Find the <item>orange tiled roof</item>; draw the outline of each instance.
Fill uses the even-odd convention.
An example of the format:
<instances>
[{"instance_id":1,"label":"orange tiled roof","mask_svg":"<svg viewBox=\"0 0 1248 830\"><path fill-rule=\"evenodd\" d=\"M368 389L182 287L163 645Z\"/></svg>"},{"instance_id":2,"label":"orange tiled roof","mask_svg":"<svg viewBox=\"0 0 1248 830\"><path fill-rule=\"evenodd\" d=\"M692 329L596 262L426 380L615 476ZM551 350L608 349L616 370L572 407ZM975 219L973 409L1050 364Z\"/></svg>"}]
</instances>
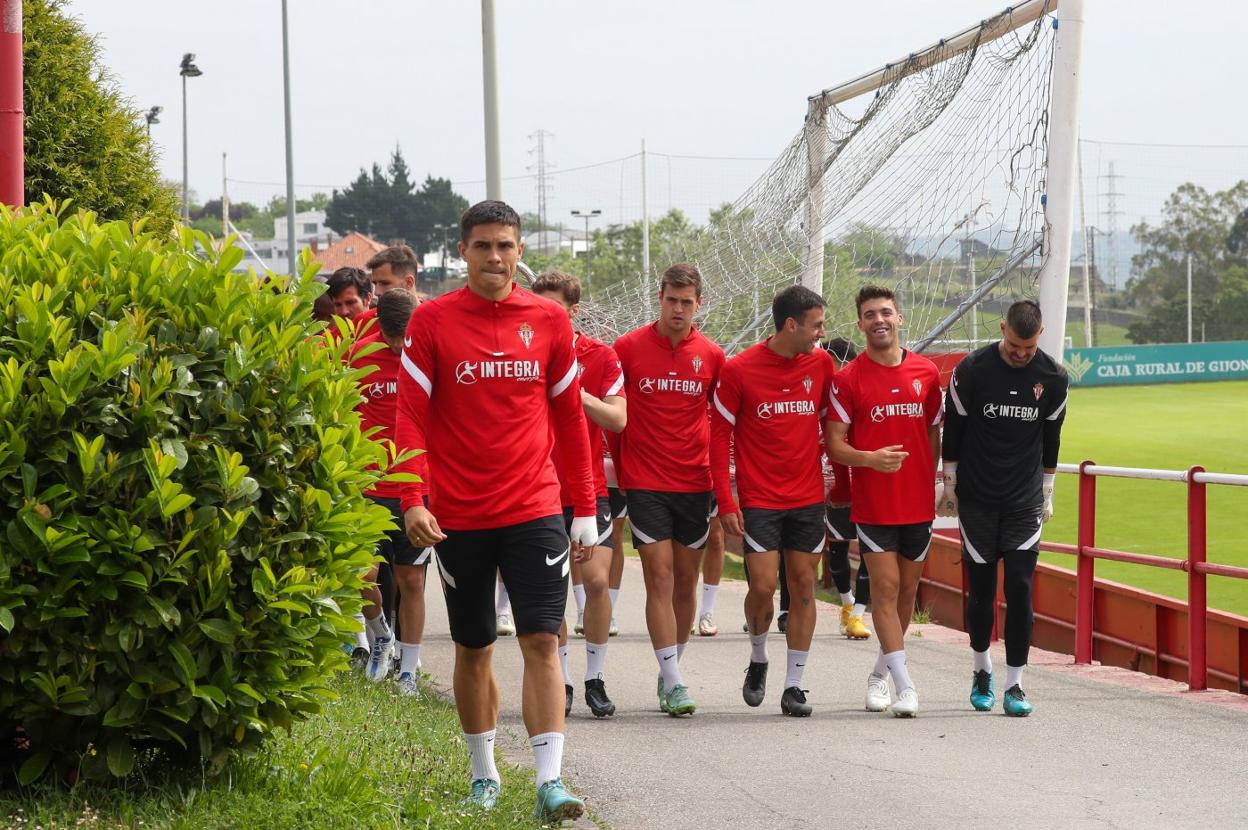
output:
<instances>
[{"instance_id":1,"label":"orange tiled roof","mask_svg":"<svg viewBox=\"0 0 1248 830\"><path fill-rule=\"evenodd\" d=\"M343 238L315 254L312 259L321 264L320 274L327 275L338 268L349 266L364 269L367 261L380 251L384 250L386 246L361 233L353 231Z\"/></svg>"}]
</instances>

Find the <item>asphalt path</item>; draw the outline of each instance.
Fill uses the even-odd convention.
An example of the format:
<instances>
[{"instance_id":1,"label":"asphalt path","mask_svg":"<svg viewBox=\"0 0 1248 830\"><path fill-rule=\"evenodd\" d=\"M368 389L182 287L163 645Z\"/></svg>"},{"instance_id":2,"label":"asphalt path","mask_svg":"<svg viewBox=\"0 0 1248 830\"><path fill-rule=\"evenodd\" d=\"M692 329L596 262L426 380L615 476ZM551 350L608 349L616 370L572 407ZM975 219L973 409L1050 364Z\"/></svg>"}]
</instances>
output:
<instances>
[{"instance_id":1,"label":"asphalt path","mask_svg":"<svg viewBox=\"0 0 1248 830\"><path fill-rule=\"evenodd\" d=\"M838 636L839 607L820 603L817 630L804 680L815 715L805 719L785 718L778 707L786 668L784 635L772 631L767 698L757 710L745 705L740 694L750 645L742 631L744 583L724 581L715 608L721 634L710 639L694 636L682 660L682 673L699 710L691 718L672 718L657 711L655 659L646 633L640 564L629 558L616 616L622 634L610 640L605 683L618 711L612 719L594 719L583 701L584 640L569 641L576 700L567 728L563 778L587 800L597 823L619 830L723 828L913 828L974 827L1002 823L1013 828L1248 828L1243 782L1248 762L1248 704L1230 693L1183 694L1176 685L1116 669L1073 671L1069 657L1034 652L1023 685L1037 710L1025 720L971 710L968 700L971 666L964 635L935 626L915 626L907 638L908 665L920 696L921 712L915 720L864 711L865 681L876 656L876 641L852 642ZM494 658L503 698L500 726L509 758L531 763L519 710L521 656L513 638L500 638ZM436 571L431 568L423 665L435 684L449 690L453 655ZM999 644L993 647L1000 696L1005 659Z\"/></svg>"}]
</instances>

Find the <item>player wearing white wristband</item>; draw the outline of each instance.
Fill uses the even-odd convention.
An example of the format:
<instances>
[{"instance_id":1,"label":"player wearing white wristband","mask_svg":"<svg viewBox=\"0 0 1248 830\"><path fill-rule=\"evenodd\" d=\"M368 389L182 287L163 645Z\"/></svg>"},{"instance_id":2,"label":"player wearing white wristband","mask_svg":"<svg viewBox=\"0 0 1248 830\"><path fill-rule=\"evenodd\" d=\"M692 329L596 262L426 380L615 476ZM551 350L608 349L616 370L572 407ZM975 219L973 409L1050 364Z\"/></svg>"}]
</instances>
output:
<instances>
[{"instance_id":1,"label":"player wearing white wristband","mask_svg":"<svg viewBox=\"0 0 1248 830\"><path fill-rule=\"evenodd\" d=\"M974 659L970 700L976 710L991 711L996 699L989 645L994 621L998 560L1004 560L1006 612L1005 635L1007 670L1003 708L1007 715L1026 716L1034 709L1021 688L1023 670L1027 662L1033 625L1032 584L1043 523L1052 517L1055 472L1069 384L1063 367L1037 347L1043 328L1039 306L1028 300L1012 304L1001 327L1002 339L969 355L957 366L947 393L943 456L944 479L938 513L958 517L969 587L966 616Z\"/></svg>"}]
</instances>

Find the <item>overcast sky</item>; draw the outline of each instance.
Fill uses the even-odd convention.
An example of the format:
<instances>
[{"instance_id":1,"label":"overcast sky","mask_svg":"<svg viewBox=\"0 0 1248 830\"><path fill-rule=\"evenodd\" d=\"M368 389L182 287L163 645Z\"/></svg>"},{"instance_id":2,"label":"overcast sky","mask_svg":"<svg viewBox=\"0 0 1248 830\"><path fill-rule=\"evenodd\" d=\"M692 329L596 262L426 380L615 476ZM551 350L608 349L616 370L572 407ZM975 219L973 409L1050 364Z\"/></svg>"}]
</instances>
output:
<instances>
[{"instance_id":1,"label":"overcast sky","mask_svg":"<svg viewBox=\"0 0 1248 830\"><path fill-rule=\"evenodd\" d=\"M684 164L701 182L699 196L672 196L715 203L733 198L783 147L801 125L806 96L870 70L1002 9L1000 0L899 0L861 4L820 0L616 0L497 0L497 18L504 177L524 176L534 163L532 133L550 131L549 159L563 170L636 153L643 137L652 151L679 155L745 157L755 161ZM295 170L300 194L350 182L364 165L384 160L398 143L416 173L449 177L474 199L484 178L480 6L476 0L290 0ZM70 0L66 7L100 38L104 63L135 106L166 108L152 135L163 151L162 169L169 179L181 179L180 56L193 51L205 75L189 80L190 184L205 199L221 191L221 154L228 151L232 193L256 202L281 189L284 174L280 1L276 0ZM1088 0L1083 70L1082 135L1103 142L1248 145L1248 111L1243 105L1243 37L1248 28L1248 4L1211 0ZM1137 177L1134 188L1167 189L1156 170L1187 163L1228 180L1248 177L1245 151L1118 148L1118 174ZM605 166L599 181L587 175L563 188L584 188L585 208L623 174ZM512 180L503 194L522 207L534 202L532 181ZM662 176L654 173L657 208L665 209Z\"/></svg>"}]
</instances>

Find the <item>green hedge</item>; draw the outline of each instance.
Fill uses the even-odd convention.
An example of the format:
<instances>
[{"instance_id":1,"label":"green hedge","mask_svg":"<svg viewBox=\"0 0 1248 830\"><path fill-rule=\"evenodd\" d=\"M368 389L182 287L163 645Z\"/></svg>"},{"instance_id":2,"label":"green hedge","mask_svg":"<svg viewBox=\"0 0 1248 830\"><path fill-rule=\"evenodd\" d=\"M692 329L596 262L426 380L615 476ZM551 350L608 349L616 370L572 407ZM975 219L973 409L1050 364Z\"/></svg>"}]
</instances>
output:
<instances>
[{"instance_id":1,"label":"green hedge","mask_svg":"<svg viewBox=\"0 0 1248 830\"><path fill-rule=\"evenodd\" d=\"M359 433L357 375L339 361L345 344L326 343L309 321L317 287L289 288L284 277L265 280L229 272L242 255L235 247L218 254L208 236L187 230L165 238L48 202L18 212L0 210L0 741L24 728L34 752L20 768L20 780L29 782L52 770L98 777L129 774L139 753L169 758L202 758L217 769L236 751L253 748L271 732L318 710L330 673L345 666L341 646L358 607L361 577L390 518L359 495L377 476L365 470L381 451Z\"/></svg>"}]
</instances>

